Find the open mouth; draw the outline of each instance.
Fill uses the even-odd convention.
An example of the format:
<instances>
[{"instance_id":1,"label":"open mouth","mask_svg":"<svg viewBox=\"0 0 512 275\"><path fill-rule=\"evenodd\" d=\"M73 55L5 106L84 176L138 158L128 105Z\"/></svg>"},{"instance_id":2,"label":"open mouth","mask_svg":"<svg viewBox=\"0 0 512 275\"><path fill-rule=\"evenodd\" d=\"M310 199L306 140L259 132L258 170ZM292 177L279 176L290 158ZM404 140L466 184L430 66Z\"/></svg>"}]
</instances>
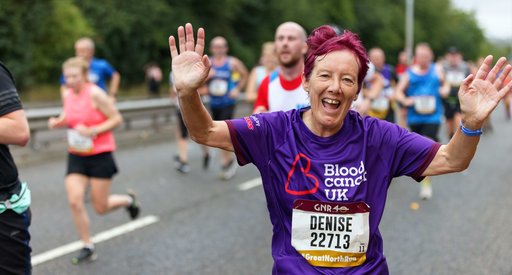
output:
<instances>
[{"instance_id":1,"label":"open mouth","mask_svg":"<svg viewBox=\"0 0 512 275\"><path fill-rule=\"evenodd\" d=\"M335 110L340 106L341 102L338 100L325 98L321 100L323 106L328 109Z\"/></svg>"}]
</instances>

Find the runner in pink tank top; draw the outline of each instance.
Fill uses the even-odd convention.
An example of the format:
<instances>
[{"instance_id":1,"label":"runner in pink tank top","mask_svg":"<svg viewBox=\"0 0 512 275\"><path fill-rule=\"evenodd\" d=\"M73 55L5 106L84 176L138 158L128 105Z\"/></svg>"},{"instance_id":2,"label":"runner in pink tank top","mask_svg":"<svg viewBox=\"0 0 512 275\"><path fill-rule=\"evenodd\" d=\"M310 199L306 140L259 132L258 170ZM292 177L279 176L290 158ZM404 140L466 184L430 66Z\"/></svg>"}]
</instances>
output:
<instances>
[{"instance_id":1,"label":"runner in pink tank top","mask_svg":"<svg viewBox=\"0 0 512 275\"><path fill-rule=\"evenodd\" d=\"M80 91L76 93L70 88L67 89L64 95L64 112L66 115L66 122L69 128L74 129L78 126L81 125L92 129L92 131L97 131L96 126L108 120L108 117L95 107L93 101L91 93L93 89L99 89L94 83L85 83ZM95 155L101 153L115 151L116 147L114 137L110 130L102 133L96 133L92 137L92 148L87 148L83 150L70 146L68 149L70 153L81 155Z\"/></svg>"},{"instance_id":2,"label":"runner in pink tank top","mask_svg":"<svg viewBox=\"0 0 512 275\"><path fill-rule=\"evenodd\" d=\"M90 183L93 208L99 214L105 214L115 209L122 207L126 208L131 219L135 219L139 214L140 208L134 192L130 191L126 194L110 194L112 178L118 171L113 155L116 147L112 130L122 123L122 117L116 108L112 99L97 86L87 81L88 63L79 57L75 57L67 60L63 65L63 71L67 89L62 93L64 106L63 111L59 117L49 119L48 124L49 128L68 127L68 153L67 171L65 182L68 199L74 222L80 238L84 246L72 260L73 265L85 261L91 261L97 259L89 228L89 219L84 203L87 185Z\"/></svg>"}]
</instances>

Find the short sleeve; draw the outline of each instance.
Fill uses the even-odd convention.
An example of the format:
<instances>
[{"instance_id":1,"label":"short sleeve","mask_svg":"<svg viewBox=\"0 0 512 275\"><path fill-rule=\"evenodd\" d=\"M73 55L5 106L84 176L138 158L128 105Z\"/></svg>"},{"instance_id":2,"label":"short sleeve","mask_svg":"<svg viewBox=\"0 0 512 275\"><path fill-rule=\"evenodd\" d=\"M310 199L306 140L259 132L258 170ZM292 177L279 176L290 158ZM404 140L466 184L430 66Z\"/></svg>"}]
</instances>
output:
<instances>
[{"instance_id":1,"label":"short sleeve","mask_svg":"<svg viewBox=\"0 0 512 275\"><path fill-rule=\"evenodd\" d=\"M378 156L386 165L391 176L396 177L407 175L418 181L424 179L421 176L425 170L430 164L432 160L435 156L441 145L430 139L409 131L393 123L369 117L365 117L365 123L370 132L369 138L372 149L378 152Z\"/></svg>"},{"instance_id":2,"label":"short sleeve","mask_svg":"<svg viewBox=\"0 0 512 275\"><path fill-rule=\"evenodd\" d=\"M112 76L116 71L114 67L109 63L105 60L103 60L103 64L102 69L104 74L109 78L113 77Z\"/></svg>"},{"instance_id":3,"label":"short sleeve","mask_svg":"<svg viewBox=\"0 0 512 275\"><path fill-rule=\"evenodd\" d=\"M271 140L269 133L269 126L265 114L258 114L226 121L230 132L231 139L238 162L241 165L245 165L249 163L254 163L257 167L261 164L266 163L269 158L269 148Z\"/></svg>"},{"instance_id":4,"label":"short sleeve","mask_svg":"<svg viewBox=\"0 0 512 275\"><path fill-rule=\"evenodd\" d=\"M22 109L22 105L17 92L12 76L6 67L0 62L0 116L3 116L12 112Z\"/></svg>"},{"instance_id":5,"label":"short sleeve","mask_svg":"<svg viewBox=\"0 0 512 275\"><path fill-rule=\"evenodd\" d=\"M391 167L394 177L405 175L409 176L419 182L425 178L421 176L426 169L428 167L435 156L441 145L438 143L428 138L402 128L396 125L397 137L397 141Z\"/></svg>"}]
</instances>

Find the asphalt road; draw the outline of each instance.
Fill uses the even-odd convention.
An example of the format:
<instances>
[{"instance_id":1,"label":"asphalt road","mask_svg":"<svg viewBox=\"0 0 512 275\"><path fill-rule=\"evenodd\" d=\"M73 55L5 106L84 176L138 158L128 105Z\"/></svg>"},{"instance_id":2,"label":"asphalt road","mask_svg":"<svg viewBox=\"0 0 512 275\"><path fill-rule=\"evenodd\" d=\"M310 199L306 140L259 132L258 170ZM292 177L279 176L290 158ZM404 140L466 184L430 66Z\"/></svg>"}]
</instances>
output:
<instances>
[{"instance_id":1,"label":"asphalt road","mask_svg":"<svg viewBox=\"0 0 512 275\"><path fill-rule=\"evenodd\" d=\"M121 149L115 154L121 173L114 179L113 192L124 192L128 187L137 190L142 204L142 218L152 215L160 219L154 223L97 244L99 260L78 266L71 265L70 259L73 253L34 265L33 274L270 274L272 267L270 244L272 231L261 186L240 191L240 185L259 176L254 166L241 167L231 181L218 180L219 165L214 162L207 172L201 169L201 151L197 145L191 145L191 174L181 175L173 169L174 142L162 142ZM512 162L512 122L505 122L502 109L498 109L493 120L495 131L482 137L476 157L467 172L433 178L434 196L430 201L417 201L418 185L410 178L400 178L394 181L389 192L387 205L380 227L384 240L384 248L391 274L512 274L512 217L509 211L512 207L512 188L509 174ZM20 167L21 177L29 182L33 197L33 219L31 225L33 257L78 240L65 196L63 180L66 160L57 158ZM105 216L97 216L88 205L93 235L131 222L123 208ZM414 210L409 206L414 202L419 203L419 209ZM220 156L217 150L215 160Z\"/></svg>"}]
</instances>

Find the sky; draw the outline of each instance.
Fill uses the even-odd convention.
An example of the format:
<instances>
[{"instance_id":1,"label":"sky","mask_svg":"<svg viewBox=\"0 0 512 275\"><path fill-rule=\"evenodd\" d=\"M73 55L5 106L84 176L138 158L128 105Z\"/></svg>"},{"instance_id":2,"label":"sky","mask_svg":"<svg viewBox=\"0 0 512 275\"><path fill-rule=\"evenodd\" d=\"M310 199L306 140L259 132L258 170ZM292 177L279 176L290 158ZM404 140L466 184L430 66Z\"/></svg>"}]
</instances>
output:
<instances>
[{"instance_id":1,"label":"sky","mask_svg":"<svg viewBox=\"0 0 512 275\"><path fill-rule=\"evenodd\" d=\"M451 0L454 7L466 11L474 11L479 25L483 30L486 37L490 39L499 39L512 40L512 0Z\"/></svg>"}]
</instances>

